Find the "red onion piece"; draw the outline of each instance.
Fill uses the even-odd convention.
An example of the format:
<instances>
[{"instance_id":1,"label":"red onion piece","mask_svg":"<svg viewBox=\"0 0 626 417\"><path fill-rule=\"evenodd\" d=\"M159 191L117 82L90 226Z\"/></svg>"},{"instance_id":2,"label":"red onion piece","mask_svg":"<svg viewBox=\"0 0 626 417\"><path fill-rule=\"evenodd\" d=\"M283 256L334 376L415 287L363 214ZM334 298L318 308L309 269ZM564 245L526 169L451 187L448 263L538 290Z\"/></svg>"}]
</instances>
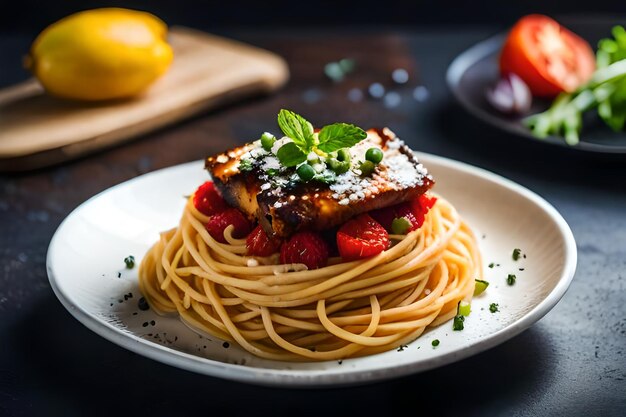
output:
<instances>
[{"instance_id":1,"label":"red onion piece","mask_svg":"<svg viewBox=\"0 0 626 417\"><path fill-rule=\"evenodd\" d=\"M523 80L513 73L510 73L503 76L498 82L495 87L486 91L486 97L489 102L494 108L503 113L510 114L523 114L529 112L532 102L532 95L529 88Z\"/></svg>"}]
</instances>

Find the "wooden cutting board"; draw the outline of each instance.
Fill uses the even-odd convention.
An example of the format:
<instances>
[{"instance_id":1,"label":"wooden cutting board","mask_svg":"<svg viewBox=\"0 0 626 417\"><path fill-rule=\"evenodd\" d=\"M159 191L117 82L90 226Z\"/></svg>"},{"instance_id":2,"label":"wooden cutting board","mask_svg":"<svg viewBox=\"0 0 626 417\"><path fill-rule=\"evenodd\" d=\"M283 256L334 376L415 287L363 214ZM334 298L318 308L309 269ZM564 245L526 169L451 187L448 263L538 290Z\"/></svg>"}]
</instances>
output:
<instances>
[{"instance_id":1,"label":"wooden cutting board","mask_svg":"<svg viewBox=\"0 0 626 417\"><path fill-rule=\"evenodd\" d=\"M175 57L169 71L142 96L129 100L100 103L85 103L59 99L47 95L35 78L0 91L0 171L22 171L46 166L68 160L127 140L205 110L252 95L271 92L282 86L288 79L288 70L285 61L273 53L237 42L183 27L172 27L169 40L174 50Z\"/></svg>"}]
</instances>

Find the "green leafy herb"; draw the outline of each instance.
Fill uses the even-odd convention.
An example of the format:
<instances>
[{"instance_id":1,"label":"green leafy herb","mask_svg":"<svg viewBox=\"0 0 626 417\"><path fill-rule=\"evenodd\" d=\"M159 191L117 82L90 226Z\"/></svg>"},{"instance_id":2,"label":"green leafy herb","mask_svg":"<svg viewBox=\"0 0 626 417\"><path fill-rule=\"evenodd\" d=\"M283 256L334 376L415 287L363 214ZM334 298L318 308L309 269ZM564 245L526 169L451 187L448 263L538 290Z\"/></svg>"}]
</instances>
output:
<instances>
[{"instance_id":1,"label":"green leafy herb","mask_svg":"<svg viewBox=\"0 0 626 417\"><path fill-rule=\"evenodd\" d=\"M474 296L476 296L481 294L486 290L490 283L484 280L475 279L475 283Z\"/></svg>"},{"instance_id":2,"label":"green leafy herb","mask_svg":"<svg viewBox=\"0 0 626 417\"><path fill-rule=\"evenodd\" d=\"M314 130L312 124L301 116L291 111L285 109L281 109L278 115L278 124L285 135L292 139L295 144L305 153L312 148L315 144Z\"/></svg>"},{"instance_id":3,"label":"green leafy herb","mask_svg":"<svg viewBox=\"0 0 626 417\"><path fill-rule=\"evenodd\" d=\"M489 268L493 268L495 265L493 262L488 265Z\"/></svg>"},{"instance_id":4,"label":"green leafy herb","mask_svg":"<svg viewBox=\"0 0 626 417\"><path fill-rule=\"evenodd\" d=\"M492 313L498 312L499 310L499 305L496 303L491 303L489 307L489 311Z\"/></svg>"},{"instance_id":5,"label":"green leafy herb","mask_svg":"<svg viewBox=\"0 0 626 417\"><path fill-rule=\"evenodd\" d=\"M124 259L124 263L125 263L127 269L131 269L134 268L135 264L135 259L133 255L130 255Z\"/></svg>"},{"instance_id":6,"label":"green leafy herb","mask_svg":"<svg viewBox=\"0 0 626 417\"><path fill-rule=\"evenodd\" d=\"M318 149L324 152L332 152L342 148L351 147L367 137L366 132L362 129L351 124L341 123L337 123L325 126L319 131L319 142Z\"/></svg>"},{"instance_id":7,"label":"green leafy herb","mask_svg":"<svg viewBox=\"0 0 626 417\"><path fill-rule=\"evenodd\" d=\"M252 159L245 158L247 159L242 159L239 161L239 165L238 169L243 172L247 171L251 171L254 168Z\"/></svg>"},{"instance_id":8,"label":"green leafy herb","mask_svg":"<svg viewBox=\"0 0 626 417\"><path fill-rule=\"evenodd\" d=\"M464 323L465 317L462 315L459 314L455 316L453 322L453 330L456 331L460 331L464 329Z\"/></svg>"},{"instance_id":9,"label":"green leafy herb","mask_svg":"<svg viewBox=\"0 0 626 417\"><path fill-rule=\"evenodd\" d=\"M562 135L568 145L576 145L579 141L579 134L582 128L582 114L589 110L596 109L601 119L611 128L616 131L622 131L626 123L626 30L621 26L615 26L612 31L613 38L602 39L598 44L596 55L597 68L588 83L572 93L563 93L557 97L547 111L526 118L524 122L536 137L544 138L550 135Z\"/></svg>"},{"instance_id":10,"label":"green leafy herb","mask_svg":"<svg viewBox=\"0 0 626 417\"><path fill-rule=\"evenodd\" d=\"M306 160L306 153L303 152L295 142L289 142L279 148L277 152L277 156L283 166L288 167L292 167L298 165Z\"/></svg>"},{"instance_id":11,"label":"green leafy herb","mask_svg":"<svg viewBox=\"0 0 626 417\"><path fill-rule=\"evenodd\" d=\"M522 249L516 248L513 251L512 255L512 259L515 261L516 261L520 258L521 250Z\"/></svg>"},{"instance_id":12,"label":"green leafy herb","mask_svg":"<svg viewBox=\"0 0 626 417\"><path fill-rule=\"evenodd\" d=\"M323 127L316 136L312 124L301 116L289 110L281 109L278 116L278 123L283 133L294 141L282 146L277 153L278 160L285 166L292 167L306 160L312 152L324 155L350 147L354 145L367 137L366 131L356 126L345 123L337 123ZM335 173L346 172L350 167L350 155L347 149L344 149L344 158L335 157L340 164L336 164ZM264 142L262 137L262 146L267 149L273 143L269 137ZM317 162L313 157L311 163Z\"/></svg>"},{"instance_id":13,"label":"green leafy herb","mask_svg":"<svg viewBox=\"0 0 626 417\"><path fill-rule=\"evenodd\" d=\"M516 276L513 274L508 274L508 275L506 280L507 284L511 286L515 284L516 280Z\"/></svg>"},{"instance_id":14,"label":"green leafy herb","mask_svg":"<svg viewBox=\"0 0 626 417\"><path fill-rule=\"evenodd\" d=\"M277 175L279 172L279 170L278 169L270 168L265 171L265 172L269 177L273 177Z\"/></svg>"},{"instance_id":15,"label":"green leafy herb","mask_svg":"<svg viewBox=\"0 0 626 417\"><path fill-rule=\"evenodd\" d=\"M433 347L435 347L439 346L440 342L439 339L434 339L431 343Z\"/></svg>"}]
</instances>

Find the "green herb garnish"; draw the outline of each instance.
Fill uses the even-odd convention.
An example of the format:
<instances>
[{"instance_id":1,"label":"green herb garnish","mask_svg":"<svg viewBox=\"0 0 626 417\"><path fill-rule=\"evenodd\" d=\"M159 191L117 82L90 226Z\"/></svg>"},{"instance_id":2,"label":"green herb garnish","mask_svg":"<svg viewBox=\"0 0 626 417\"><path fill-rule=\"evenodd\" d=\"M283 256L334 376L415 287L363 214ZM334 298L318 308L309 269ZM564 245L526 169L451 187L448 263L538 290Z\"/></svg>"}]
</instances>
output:
<instances>
[{"instance_id":1,"label":"green herb garnish","mask_svg":"<svg viewBox=\"0 0 626 417\"><path fill-rule=\"evenodd\" d=\"M366 132L362 129L351 124L341 123L337 123L325 126L319 131L319 142L318 149L327 153L335 151L343 148L347 148L351 147L367 137Z\"/></svg>"},{"instance_id":2,"label":"green herb garnish","mask_svg":"<svg viewBox=\"0 0 626 417\"><path fill-rule=\"evenodd\" d=\"M240 159L238 169L243 172L253 170L254 167L253 162L251 159L246 159L248 158L244 159Z\"/></svg>"},{"instance_id":3,"label":"green herb garnish","mask_svg":"<svg viewBox=\"0 0 626 417\"><path fill-rule=\"evenodd\" d=\"M456 331L460 331L464 329L464 323L465 317L462 315L459 314L455 316L453 322L453 330Z\"/></svg>"},{"instance_id":4,"label":"green herb garnish","mask_svg":"<svg viewBox=\"0 0 626 417\"><path fill-rule=\"evenodd\" d=\"M134 268L135 264L135 259L133 255L130 255L124 259L124 263L125 263L127 269L131 269Z\"/></svg>"},{"instance_id":5,"label":"green herb garnish","mask_svg":"<svg viewBox=\"0 0 626 417\"><path fill-rule=\"evenodd\" d=\"M516 280L516 276L513 274L508 274L506 281L507 281L507 284L511 286L515 284Z\"/></svg>"},{"instance_id":6,"label":"green herb garnish","mask_svg":"<svg viewBox=\"0 0 626 417\"><path fill-rule=\"evenodd\" d=\"M495 265L493 262L488 265L489 268L493 268Z\"/></svg>"},{"instance_id":7,"label":"green herb garnish","mask_svg":"<svg viewBox=\"0 0 626 417\"><path fill-rule=\"evenodd\" d=\"M343 123L337 123L325 126L320 130L319 134L315 134L312 124L301 116L289 110L281 109L278 116L278 122L279 126L285 135L294 141L282 146L277 152L277 156L282 165L289 167L294 166L306 160L308 155L312 152L320 153L323 155L345 148L349 148L367 137L366 131L354 125Z\"/></svg>"},{"instance_id":8,"label":"green herb garnish","mask_svg":"<svg viewBox=\"0 0 626 417\"><path fill-rule=\"evenodd\" d=\"M313 178L313 180L321 182L327 184L331 184L335 182L336 180L336 175L334 172L330 172L326 171L321 173L316 174Z\"/></svg>"},{"instance_id":9,"label":"green herb garnish","mask_svg":"<svg viewBox=\"0 0 626 417\"><path fill-rule=\"evenodd\" d=\"M295 142L289 142L279 148L277 152L277 156L281 164L286 167L292 167L298 165L306 160L306 153L303 152Z\"/></svg>"},{"instance_id":10,"label":"green herb garnish","mask_svg":"<svg viewBox=\"0 0 626 417\"><path fill-rule=\"evenodd\" d=\"M516 261L520 258L521 250L522 249L516 248L513 251L512 255L512 259L515 261Z\"/></svg>"},{"instance_id":11,"label":"green herb garnish","mask_svg":"<svg viewBox=\"0 0 626 417\"><path fill-rule=\"evenodd\" d=\"M471 311L471 304L463 300L461 300L458 304L457 310L458 314L465 317L470 315Z\"/></svg>"},{"instance_id":12,"label":"green herb garnish","mask_svg":"<svg viewBox=\"0 0 626 417\"><path fill-rule=\"evenodd\" d=\"M481 294L486 290L490 283L484 280L475 279L475 283L474 296L476 296Z\"/></svg>"},{"instance_id":13,"label":"green herb garnish","mask_svg":"<svg viewBox=\"0 0 626 417\"><path fill-rule=\"evenodd\" d=\"M499 305L496 303L491 303L489 307L489 311L492 313L498 312L499 310Z\"/></svg>"},{"instance_id":14,"label":"green herb garnish","mask_svg":"<svg viewBox=\"0 0 626 417\"><path fill-rule=\"evenodd\" d=\"M438 339L434 339L431 343L433 347L435 347L439 346L440 342Z\"/></svg>"}]
</instances>

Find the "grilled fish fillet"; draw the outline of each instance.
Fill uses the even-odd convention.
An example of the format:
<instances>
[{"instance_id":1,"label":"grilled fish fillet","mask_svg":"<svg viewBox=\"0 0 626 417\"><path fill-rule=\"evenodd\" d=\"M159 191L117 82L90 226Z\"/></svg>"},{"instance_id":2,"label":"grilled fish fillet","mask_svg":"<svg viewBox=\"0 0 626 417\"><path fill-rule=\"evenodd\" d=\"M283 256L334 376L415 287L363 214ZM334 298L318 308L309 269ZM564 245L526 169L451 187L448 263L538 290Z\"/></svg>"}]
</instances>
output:
<instances>
[{"instance_id":1,"label":"grilled fish fillet","mask_svg":"<svg viewBox=\"0 0 626 417\"><path fill-rule=\"evenodd\" d=\"M336 181L330 185L317 181L295 182L286 177L268 175L267 166L275 166L270 158L264 167L258 166L249 171L240 171L239 166L241 160L249 157L257 148L253 143L207 158L205 165L218 189L229 204L239 209L252 220L257 220L270 236L286 237L299 230L323 231L342 224L352 217L358 214L408 201L424 193L434 185L434 180L410 149L388 129L368 129L368 137L350 149L353 163L358 163L358 158L362 161L366 149L377 145L383 150L384 158L371 176L361 176L352 171L337 176Z\"/></svg>"}]
</instances>

